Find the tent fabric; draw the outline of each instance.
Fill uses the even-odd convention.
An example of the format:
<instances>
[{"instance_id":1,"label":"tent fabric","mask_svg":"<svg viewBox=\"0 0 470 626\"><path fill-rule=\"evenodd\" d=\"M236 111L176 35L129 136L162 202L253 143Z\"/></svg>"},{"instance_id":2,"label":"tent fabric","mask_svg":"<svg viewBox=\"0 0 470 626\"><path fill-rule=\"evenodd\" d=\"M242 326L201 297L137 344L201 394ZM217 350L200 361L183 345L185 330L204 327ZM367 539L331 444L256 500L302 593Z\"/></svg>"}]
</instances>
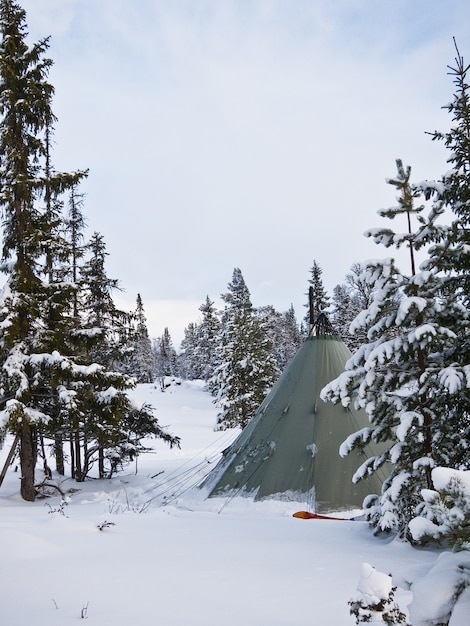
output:
<instances>
[{"instance_id":1,"label":"tent fabric","mask_svg":"<svg viewBox=\"0 0 470 626\"><path fill-rule=\"evenodd\" d=\"M339 457L339 448L348 436L370 423L364 412L324 402L319 397L324 386L344 371L344 366L351 353L337 335L312 333L303 343L248 424L233 443L223 454L222 458L203 484L209 489L209 497L243 495L259 500L273 498L309 502L317 513L362 507L364 498L371 493L380 493L385 473L372 475L356 484L352 484L352 476L365 459L364 453L354 451L344 458ZM365 454L370 457L372 450L366 450Z\"/></svg>"}]
</instances>

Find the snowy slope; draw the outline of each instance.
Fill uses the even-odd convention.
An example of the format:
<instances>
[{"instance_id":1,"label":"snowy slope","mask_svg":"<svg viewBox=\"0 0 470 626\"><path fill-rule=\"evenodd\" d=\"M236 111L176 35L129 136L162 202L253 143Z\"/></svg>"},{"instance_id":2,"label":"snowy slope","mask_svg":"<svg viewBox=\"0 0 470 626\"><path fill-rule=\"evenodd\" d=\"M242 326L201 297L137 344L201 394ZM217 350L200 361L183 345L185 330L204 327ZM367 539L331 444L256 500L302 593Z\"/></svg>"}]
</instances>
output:
<instances>
[{"instance_id":1,"label":"snowy slope","mask_svg":"<svg viewBox=\"0 0 470 626\"><path fill-rule=\"evenodd\" d=\"M162 443L154 442L155 454L140 456L136 470L135 464L111 481L91 480L80 486L69 479L61 486L80 490L71 494L62 515L58 496L31 504L22 501L18 494L18 475L11 468L0 491L0 625L5 626L69 626L83 617L98 626L160 625L291 626L314 624L321 626L352 626L356 621L349 613L348 600L358 596L357 586L364 562L393 575L393 584L399 586L397 597L403 610L411 599L410 584L425 577L436 563L440 553L430 550L415 550L406 544L386 538L374 538L365 523L321 520L299 520L291 514L306 505L275 502L253 503L245 498L205 500L203 491L193 487L214 464L220 452L237 435L237 431L213 432L217 412L200 384L183 382L163 392L151 385L139 385L134 396L155 406L160 423L182 439L182 450L171 450ZM452 626L468 626L465 608L462 601L460 620L451 622ZM0 453L1 464L8 451L8 440ZM96 526L108 522L101 532Z\"/></svg>"}]
</instances>

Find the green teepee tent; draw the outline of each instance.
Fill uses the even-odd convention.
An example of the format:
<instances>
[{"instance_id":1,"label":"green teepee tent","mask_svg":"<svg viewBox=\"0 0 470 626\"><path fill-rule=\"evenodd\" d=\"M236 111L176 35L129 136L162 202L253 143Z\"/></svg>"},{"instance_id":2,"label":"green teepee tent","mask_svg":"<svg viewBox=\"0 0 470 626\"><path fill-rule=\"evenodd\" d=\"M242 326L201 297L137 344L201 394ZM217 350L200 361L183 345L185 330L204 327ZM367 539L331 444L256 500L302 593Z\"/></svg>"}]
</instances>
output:
<instances>
[{"instance_id":1,"label":"green teepee tent","mask_svg":"<svg viewBox=\"0 0 470 626\"><path fill-rule=\"evenodd\" d=\"M356 484L352 484L352 476L372 450L361 453L352 452L343 459L339 454L339 448L348 436L369 424L366 413L323 402L320 398L322 388L344 371L344 366L351 353L334 331L326 316L320 313L307 339L303 343L246 427L230 447L225 450L221 459L201 486L208 488L209 496L251 495L256 500L271 498L306 501L316 513L361 508L364 499L368 494L380 492L385 473L377 473Z\"/></svg>"}]
</instances>

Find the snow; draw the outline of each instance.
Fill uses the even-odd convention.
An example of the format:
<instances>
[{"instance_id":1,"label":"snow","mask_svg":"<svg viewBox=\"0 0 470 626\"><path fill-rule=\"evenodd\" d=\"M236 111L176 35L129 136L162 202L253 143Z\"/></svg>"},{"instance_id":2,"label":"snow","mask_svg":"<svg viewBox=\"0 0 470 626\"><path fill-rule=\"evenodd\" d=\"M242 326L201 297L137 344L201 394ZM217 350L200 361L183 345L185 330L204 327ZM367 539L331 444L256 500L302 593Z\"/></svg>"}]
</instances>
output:
<instances>
[{"instance_id":1,"label":"snow","mask_svg":"<svg viewBox=\"0 0 470 626\"><path fill-rule=\"evenodd\" d=\"M161 625L294 626L312 623L324 626L352 626L355 622L348 605L369 572L373 595L382 595L392 576L401 610L411 609L414 626L424 626L430 615L448 610L450 599L445 580L458 581L469 561L468 551L454 554L428 549L417 550L391 537L374 537L365 521L309 520L292 518L292 513L307 508L305 503L270 501L254 503L249 498L205 499L206 493L194 486L215 464L221 453L233 440L239 431L213 431L218 412L200 382L181 382L162 391L152 385L139 385L132 393L136 402L154 405L160 424L181 438L182 449L170 449L161 441L150 442L155 453L140 456L138 462L110 481L92 480L79 484L69 479L61 483L62 490L71 490L62 504L59 496L26 504L19 496L19 474L10 468L0 489L1 622L7 626L70 626L82 618L98 626ZM468 626L469 589L460 596L450 626ZM12 438L8 438L0 454L1 467L8 453ZM43 478L38 464L37 479Z\"/></svg>"},{"instance_id":2,"label":"snow","mask_svg":"<svg viewBox=\"0 0 470 626\"><path fill-rule=\"evenodd\" d=\"M387 599L392 589L392 578L390 575L377 571L373 566L368 563L364 563L361 568L360 580L357 589L371 602L375 604Z\"/></svg>"},{"instance_id":3,"label":"snow","mask_svg":"<svg viewBox=\"0 0 470 626\"><path fill-rule=\"evenodd\" d=\"M404 442L408 435L409 430L412 428L415 421L421 425L423 420L422 415L414 411L407 411L402 413L400 417L400 422L396 430L396 437L399 442Z\"/></svg>"},{"instance_id":4,"label":"snow","mask_svg":"<svg viewBox=\"0 0 470 626\"><path fill-rule=\"evenodd\" d=\"M469 613L464 611L464 606L469 607L468 590L468 578L470 574L470 556L468 551L454 553L446 552L440 555L430 571L420 580L415 583L415 600L411 606L411 616L413 625L420 626L420 625L446 623L449 617L453 604L453 590L460 584L467 585L467 594L460 597L453 616L449 626L464 626L469 623ZM443 584L443 581L451 581L452 584Z\"/></svg>"},{"instance_id":5,"label":"snow","mask_svg":"<svg viewBox=\"0 0 470 626\"><path fill-rule=\"evenodd\" d=\"M428 304L426 298L416 297L403 298L399 305L396 320L397 325L401 325L408 316L411 308L415 308L420 313L425 309Z\"/></svg>"},{"instance_id":6,"label":"snow","mask_svg":"<svg viewBox=\"0 0 470 626\"><path fill-rule=\"evenodd\" d=\"M458 470L440 467L434 469L432 472L432 478L434 486L438 490L442 490L449 485L452 479L457 479L462 486L467 496L470 498L470 471Z\"/></svg>"}]
</instances>

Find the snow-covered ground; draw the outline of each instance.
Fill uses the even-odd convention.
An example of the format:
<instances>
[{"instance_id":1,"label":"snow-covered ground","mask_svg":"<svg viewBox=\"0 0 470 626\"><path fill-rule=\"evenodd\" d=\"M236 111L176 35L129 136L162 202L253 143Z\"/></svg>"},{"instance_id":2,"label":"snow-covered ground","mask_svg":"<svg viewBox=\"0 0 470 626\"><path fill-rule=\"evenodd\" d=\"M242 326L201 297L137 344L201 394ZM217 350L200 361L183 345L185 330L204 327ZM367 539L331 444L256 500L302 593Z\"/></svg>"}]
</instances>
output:
<instances>
[{"instance_id":1,"label":"snow-covered ground","mask_svg":"<svg viewBox=\"0 0 470 626\"><path fill-rule=\"evenodd\" d=\"M323 626L352 626L356 619L349 614L348 600L360 596L357 588L361 574L370 573L369 563L380 572L391 573L402 611L413 598L413 582L428 580L427 589L415 603L422 617L427 609L423 597L438 603L439 590L445 589L442 568L431 570L444 556L448 572L455 572L455 556L432 550L417 550L400 541L373 537L366 523L357 521L303 520L291 516L306 503L253 502L245 498L207 500L203 491L194 487L237 433L233 431L215 432L216 410L201 384L184 382L170 387L163 393L153 385L139 385L133 396L156 407L160 423L182 439L182 450L171 450L161 442L154 442L155 454L142 455L134 465L110 481L91 480L79 485L68 478L61 488L74 490L61 512L59 496L27 504L19 497L19 474L10 468L0 492L0 625L5 626L68 626L83 618L98 626L176 626L189 624L211 626L294 626L308 624ZM461 600L460 615L453 616L450 626L469 626L470 604ZM0 453L2 467L9 447L9 439Z\"/></svg>"}]
</instances>

